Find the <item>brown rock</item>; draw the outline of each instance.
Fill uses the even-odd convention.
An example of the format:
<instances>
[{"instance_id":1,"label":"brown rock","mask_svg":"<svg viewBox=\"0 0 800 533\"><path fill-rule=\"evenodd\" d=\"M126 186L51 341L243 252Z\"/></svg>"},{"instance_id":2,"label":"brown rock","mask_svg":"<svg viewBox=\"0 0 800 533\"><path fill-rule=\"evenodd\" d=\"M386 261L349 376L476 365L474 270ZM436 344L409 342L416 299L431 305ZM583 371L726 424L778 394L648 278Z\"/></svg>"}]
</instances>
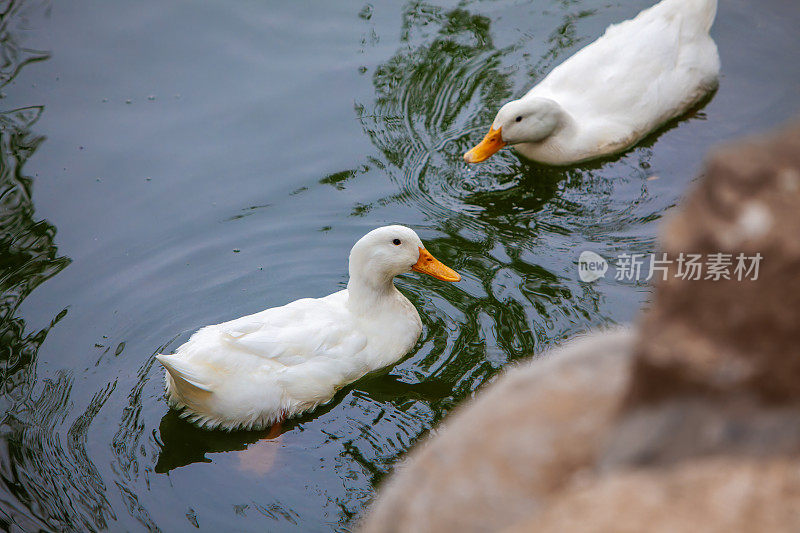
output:
<instances>
[{"instance_id":1,"label":"brown rock","mask_svg":"<svg viewBox=\"0 0 800 533\"><path fill-rule=\"evenodd\" d=\"M705 263L709 254L731 254L730 280L690 280L677 277L678 263L671 264L667 281L657 283L653 309L647 313L642 324L631 403L654 401L686 391L707 394L748 393L773 402L792 402L800 400L800 293L800 123L770 137L718 149L708 162L706 175L664 232L663 247L670 260L677 261L681 254L702 254ZM738 254L750 257L761 254L758 279L739 281L734 274Z\"/></svg>"},{"instance_id":2,"label":"brown rock","mask_svg":"<svg viewBox=\"0 0 800 533\"><path fill-rule=\"evenodd\" d=\"M632 339L628 332L621 330L578 339L536 361L514 368L448 419L443 429L416 449L381 490L381 494L362 527L365 532L494 531L528 516L577 472L591 465L627 386Z\"/></svg>"},{"instance_id":3,"label":"brown rock","mask_svg":"<svg viewBox=\"0 0 800 533\"><path fill-rule=\"evenodd\" d=\"M654 468L620 472L574 484L550 502L547 508L533 518L508 529L507 533L535 532L540 533L558 532L583 533L597 532L634 533L680 533L793 532L800 531L800 464L796 459L744 460L738 457L724 456L716 458L685 462L673 468Z\"/></svg>"},{"instance_id":4,"label":"brown rock","mask_svg":"<svg viewBox=\"0 0 800 533\"><path fill-rule=\"evenodd\" d=\"M747 456L757 458L781 455L786 456L800 454L800 410L795 406L766 406L750 398L711 399L704 397L681 396L671 400L627 410L622 413L608 439L598 460L598 468L607 471L634 466L665 466L679 463L683 460L720 454Z\"/></svg>"}]
</instances>

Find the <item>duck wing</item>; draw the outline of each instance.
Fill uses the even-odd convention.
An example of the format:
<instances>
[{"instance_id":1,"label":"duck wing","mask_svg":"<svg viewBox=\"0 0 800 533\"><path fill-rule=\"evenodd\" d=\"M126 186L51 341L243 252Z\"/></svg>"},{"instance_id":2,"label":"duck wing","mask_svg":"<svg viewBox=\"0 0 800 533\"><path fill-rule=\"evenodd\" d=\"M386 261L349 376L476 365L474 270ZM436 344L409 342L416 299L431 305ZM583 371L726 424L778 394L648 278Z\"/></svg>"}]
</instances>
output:
<instances>
[{"instance_id":1,"label":"duck wing","mask_svg":"<svg viewBox=\"0 0 800 533\"><path fill-rule=\"evenodd\" d=\"M360 331L348 311L344 308L321 299L302 299L282 307L270 309L217 326L220 343L228 349L248 354L275 368L289 367L305 363L318 357L339 358L361 352L368 340Z\"/></svg>"},{"instance_id":2,"label":"duck wing","mask_svg":"<svg viewBox=\"0 0 800 533\"><path fill-rule=\"evenodd\" d=\"M368 372L367 336L347 309L340 293L318 299L301 299L281 307L273 308L227 322L202 328L171 355L159 355L158 359L167 369L182 397L200 398L210 392L228 395L242 393L242 387L260 389L266 395L282 390L283 406L314 405L329 400L338 388Z\"/></svg>"},{"instance_id":3,"label":"duck wing","mask_svg":"<svg viewBox=\"0 0 800 533\"><path fill-rule=\"evenodd\" d=\"M218 331L220 342L227 354L236 353L242 355L242 364L246 361L253 373L280 386L292 401L313 405L329 400L338 388L358 378L369 370L365 350L369 341L345 307L323 299L302 299L280 308L272 309L220 325Z\"/></svg>"}]
</instances>

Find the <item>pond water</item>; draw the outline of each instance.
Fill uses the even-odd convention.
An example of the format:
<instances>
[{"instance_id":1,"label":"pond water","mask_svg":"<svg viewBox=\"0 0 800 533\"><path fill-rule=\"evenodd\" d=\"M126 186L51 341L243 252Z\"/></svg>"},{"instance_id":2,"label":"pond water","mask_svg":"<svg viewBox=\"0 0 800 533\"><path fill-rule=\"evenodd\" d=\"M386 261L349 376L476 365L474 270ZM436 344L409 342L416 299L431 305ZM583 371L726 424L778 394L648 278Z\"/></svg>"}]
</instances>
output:
<instances>
[{"instance_id":1,"label":"pond water","mask_svg":"<svg viewBox=\"0 0 800 533\"><path fill-rule=\"evenodd\" d=\"M611 260L621 253L654 252L658 227L695 180L707 148L721 141L778 125L798 112L800 7L784 0L722 0L713 32L724 64L721 87L708 103L621 156L573 167L551 168L524 163L506 151L479 166L466 167L460 155L483 135L495 111L613 23L650 5L650 0L537 0L373 2L123 2L1 1L0 122L0 288L0 526L14 530L160 530L325 531L350 529L391 467L444 416L509 365L590 328L631 321L652 294L646 285L606 278L589 285L577 280L578 253L590 249ZM409 274L396 282L420 310L425 329L414 351L395 367L342 389L333 402L273 432L209 432L196 430L167 409L156 352L173 350L198 328L307 296L321 296L346 286L348 249L368 229L396 222L415 228L434 255L464 275L457 285Z\"/></svg>"}]
</instances>

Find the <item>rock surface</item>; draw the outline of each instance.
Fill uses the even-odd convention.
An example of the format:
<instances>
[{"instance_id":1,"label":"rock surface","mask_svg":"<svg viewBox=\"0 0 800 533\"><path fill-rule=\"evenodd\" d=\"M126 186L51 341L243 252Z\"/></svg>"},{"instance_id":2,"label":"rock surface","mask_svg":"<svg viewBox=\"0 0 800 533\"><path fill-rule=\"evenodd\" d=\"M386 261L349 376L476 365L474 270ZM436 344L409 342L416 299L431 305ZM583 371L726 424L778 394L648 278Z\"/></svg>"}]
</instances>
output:
<instances>
[{"instance_id":1,"label":"rock surface","mask_svg":"<svg viewBox=\"0 0 800 533\"><path fill-rule=\"evenodd\" d=\"M655 400L664 395L674 395L678 388L706 393L750 393L771 402L792 402L800 400L800 344L797 340L800 329L800 128L799 124L769 137L721 148L710 158L704 178L663 233L662 247L671 263L667 281L657 285L654 299L657 303L642 322L632 402ZM676 277L680 253L686 254L729 254L732 262L728 279L706 279L692 280ZM739 253L747 258L762 255L757 279L738 280L735 270Z\"/></svg>"},{"instance_id":2,"label":"rock surface","mask_svg":"<svg viewBox=\"0 0 800 533\"><path fill-rule=\"evenodd\" d=\"M796 341L800 328L800 123L771 136L718 149L708 161L706 174L665 229L662 242L668 265L665 280L657 283L653 306L646 312L636 332L617 331L593 334L572 342L532 362L514 368L446 420L443 429L412 452L385 485L361 525L366 532L419 531L721 531L800 531L800 345ZM728 263L727 278L705 271L691 280L680 254L700 254L706 267L712 254ZM758 274L735 271L739 254L748 259L760 255Z\"/></svg>"},{"instance_id":3,"label":"rock surface","mask_svg":"<svg viewBox=\"0 0 800 533\"><path fill-rule=\"evenodd\" d=\"M670 469L656 468L620 472L569 487L542 512L533 518L508 529L507 533L535 532L540 533L588 533L592 532L639 533L676 533L795 532L800 530L800 463L789 459L778 459L763 461L746 460L736 457L721 457L697 461L689 461Z\"/></svg>"},{"instance_id":4,"label":"rock surface","mask_svg":"<svg viewBox=\"0 0 800 533\"><path fill-rule=\"evenodd\" d=\"M576 339L547 358L513 368L483 392L478 400L451 416L436 437L416 449L383 489L382 496L363 525L364 531L387 532L496 531L528 516L575 474L592 464L626 389L631 357L632 337L628 331L615 331L603 335Z\"/></svg>"}]
</instances>

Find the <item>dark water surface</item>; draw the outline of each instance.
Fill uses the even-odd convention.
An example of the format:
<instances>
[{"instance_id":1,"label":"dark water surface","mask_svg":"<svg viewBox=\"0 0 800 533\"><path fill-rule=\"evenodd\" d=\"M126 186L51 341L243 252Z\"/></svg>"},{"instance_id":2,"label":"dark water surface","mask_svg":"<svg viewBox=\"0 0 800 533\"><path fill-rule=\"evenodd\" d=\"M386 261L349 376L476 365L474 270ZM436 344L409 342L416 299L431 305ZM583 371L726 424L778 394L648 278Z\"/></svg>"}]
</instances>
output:
<instances>
[{"instance_id":1,"label":"dark water surface","mask_svg":"<svg viewBox=\"0 0 800 533\"><path fill-rule=\"evenodd\" d=\"M466 168L459 156L481 137L500 103L516 96L615 21L631 16L651 2L579 0L381 2L45 2L0 2L0 180L0 336L0 524L4 530L180 530L325 531L349 528L398 458L447 413L510 363L593 327L630 321L649 298L650 288L609 278L589 285L577 281L576 256L588 248L612 260L620 252L653 252L658 225L690 186L710 145L782 123L798 111L800 9L793 1L722 0L714 32L724 62L721 87L709 104L618 158L558 170L528 164L506 152L479 166ZM206 432L195 429L168 412L155 353L176 348L197 328L307 296L321 296L345 286L349 248L365 231L390 222L413 226L436 256L462 273L464 281L453 285L411 275L396 282L422 312L425 330L415 351L392 369L343 390L331 404L285 426L283 434Z\"/></svg>"}]
</instances>

